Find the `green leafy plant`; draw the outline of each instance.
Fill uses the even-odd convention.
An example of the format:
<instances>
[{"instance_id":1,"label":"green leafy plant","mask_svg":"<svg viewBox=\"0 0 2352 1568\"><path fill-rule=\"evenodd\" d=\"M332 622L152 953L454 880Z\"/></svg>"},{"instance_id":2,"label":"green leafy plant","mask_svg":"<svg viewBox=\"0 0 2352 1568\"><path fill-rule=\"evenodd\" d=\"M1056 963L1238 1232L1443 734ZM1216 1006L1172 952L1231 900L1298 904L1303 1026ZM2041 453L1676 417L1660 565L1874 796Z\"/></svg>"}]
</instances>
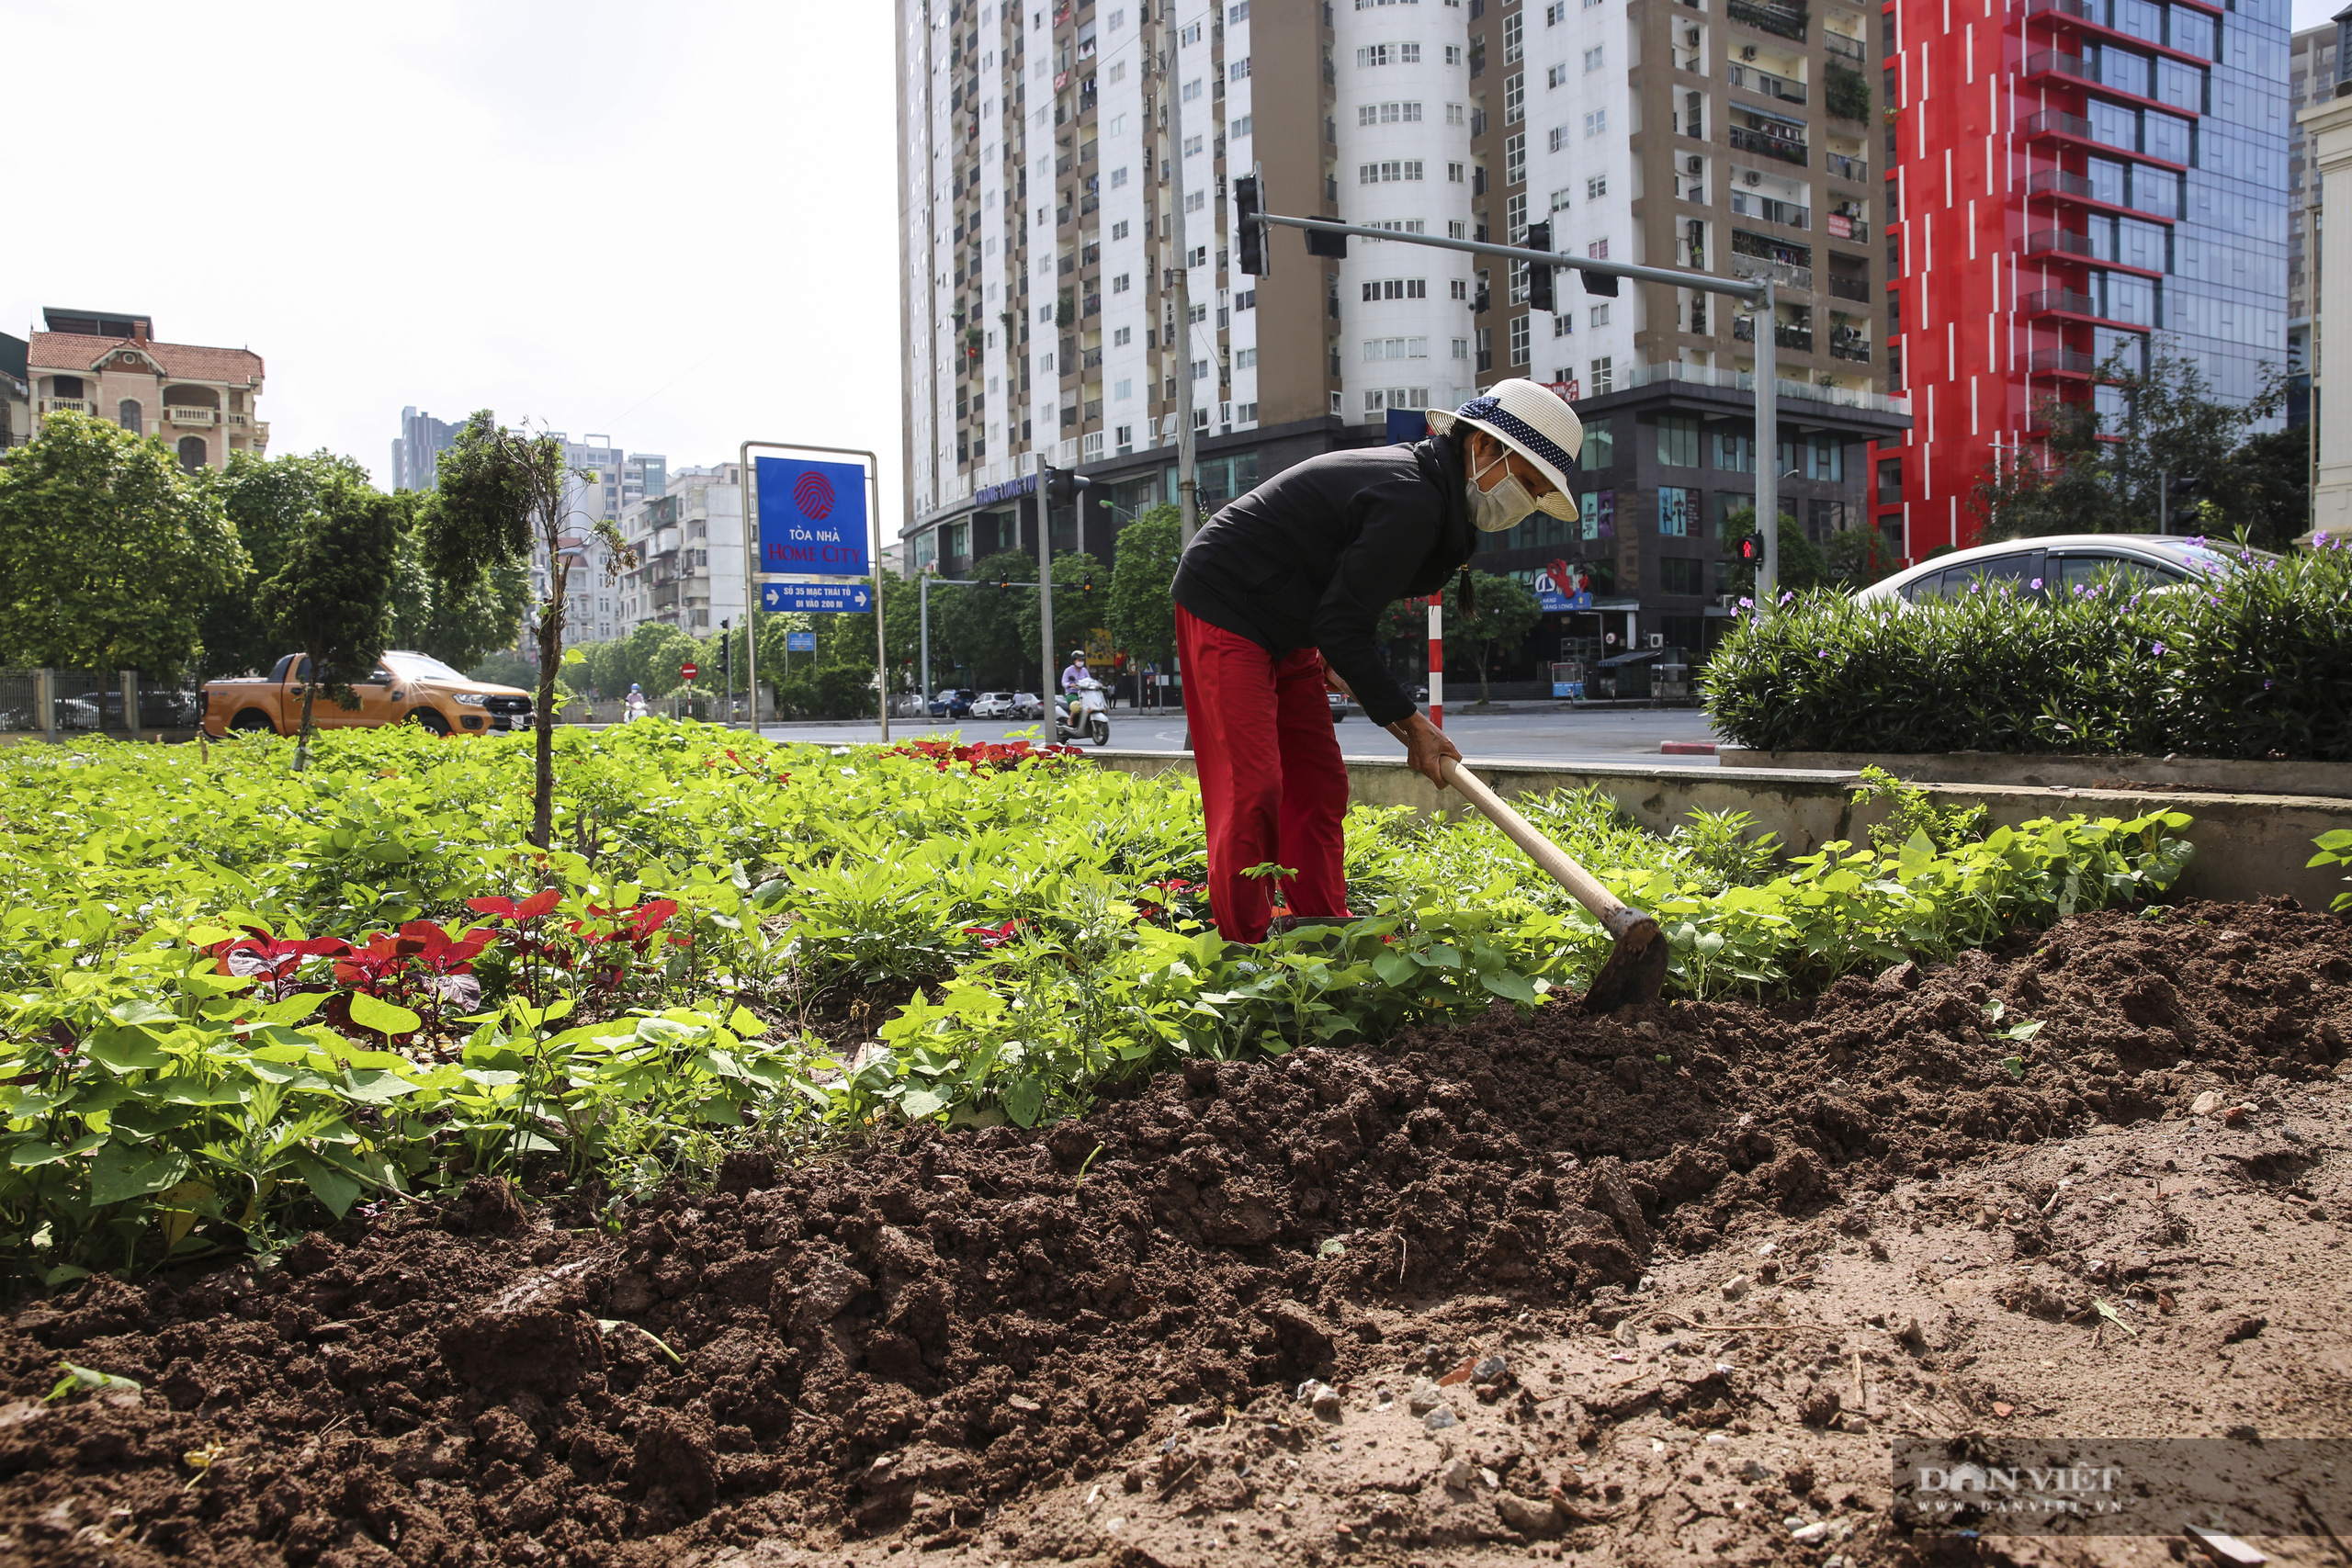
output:
<instances>
[{"instance_id":1,"label":"green leafy plant","mask_svg":"<svg viewBox=\"0 0 2352 1568\"><path fill-rule=\"evenodd\" d=\"M2352 865L2352 829L2333 829L2315 840L2315 853L2307 863L2308 867L2316 868L2327 865ZM2330 905L2333 912L2352 912L2352 890L2337 895ZM2347 874L2345 880L2352 883L2352 874Z\"/></svg>"}]
</instances>

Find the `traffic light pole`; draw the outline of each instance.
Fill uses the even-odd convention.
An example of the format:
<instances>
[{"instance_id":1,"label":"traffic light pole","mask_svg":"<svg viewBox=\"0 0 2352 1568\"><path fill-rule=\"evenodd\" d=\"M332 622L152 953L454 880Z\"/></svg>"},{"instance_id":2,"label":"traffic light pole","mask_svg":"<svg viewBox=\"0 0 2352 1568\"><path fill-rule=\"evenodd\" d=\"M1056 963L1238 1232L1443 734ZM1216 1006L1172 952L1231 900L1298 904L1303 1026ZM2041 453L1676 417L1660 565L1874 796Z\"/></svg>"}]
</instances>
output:
<instances>
[{"instance_id":1,"label":"traffic light pole","mask_svg":"<svg viewBox=\"0 0 2352 1568\"><path fill-rule=\"evenodd\" d=\"M989 586L1001 588L1040 588L1041 584L1012 581L984 582L975 580L954 580L939 579L927 572L922 574L919 587L919 657L922 665L921 687L925 716L928 716L932 693L929 666L929 632L928 609L929 589L935 583L941 586ZM1047 647L1050 648L1050 622L1048 622Z\"/></svg>"},{"instance_id":2,"label":"traffic light pole","mask_svg":"<svg viewBox=\"0 0 2352 1568\"><path fill-rule=\"evenodd\" d=\"M1776 600L1778 500L1777 374L1774 286L1771 278L1727 279L1702 273L1569 256L1550 251L1353 225L1332 220L1261 212L1238 214L1237 222L1291 227L1315 232L1455 251L1528 264L1702 290L1752 303L1757 312L1755 403L1758 528L1763 546L1755 597L1758 607L1770 607Z\"/></svg>"}]
</instances>

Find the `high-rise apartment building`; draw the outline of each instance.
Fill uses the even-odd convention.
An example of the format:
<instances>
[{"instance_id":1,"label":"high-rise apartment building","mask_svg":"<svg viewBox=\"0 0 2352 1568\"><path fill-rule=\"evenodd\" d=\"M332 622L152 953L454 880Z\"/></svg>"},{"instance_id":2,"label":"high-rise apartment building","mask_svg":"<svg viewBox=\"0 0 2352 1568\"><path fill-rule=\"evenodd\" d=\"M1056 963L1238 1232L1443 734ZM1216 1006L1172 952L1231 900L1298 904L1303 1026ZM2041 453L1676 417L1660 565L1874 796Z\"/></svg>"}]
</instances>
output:
<instances>
[{"instance_id":1,"label":"high-rise apartment building","mask_svg":"<svg viewBox=\"0 0 2352 1568\"><path fill-rule=\"evenodd\" d=\"M745 611L746 545L740 464L688 467L666 477L662 487L628 503L620 523L635 561L613 587L597 586L597 595L614 594L616 635L625 638L641 624L667 624L699 637L724 621L739 625ZM661 458L653 457L648 477L660 477Z\"/></svg>"},{"instance_id":2,"label":"high-rise apartment building","mask_svg":"<svg viewBox=\"0 0 2352 1568\"><path fill-rule=\"evenodd\" d=\"M2041 402L2086 400L2119 417L2124 394L2099 374L2112 358L2137 368L2161 352L2193 362L2215 395L2242 400L2256 394L2287 351L2288 6L2277 0L1890 0L1886 91L1898 111L1886 131L1892 165L1890 254L1900 258L1900 368L1917 418L1910 443L1880 457L1882 517L1901 516L1910 553L1972 542L1980 527L1972 493L1997 457L2034 448Z\"/></svg>"},{"instance_id":3,"label":"high-rise apartment building","mask_svg":"<svg viewBox=\"0 0 2352 1568\"><path fill-rule=\"evenodd\" d=\"M2299 125L2291 133L2289 164L2287 364L2290 378L2288 422L2298 426L2308 420L2311 332L2316 294L2317 219L2320 198L2314 132ZM2290 120L2306 108L2333 101L2338 71L2338 24L2331 23L2293 33L2290 42Z\"/></svg>"},{"instance_id":4,"label":"high-rise apartment building","mask_svg":"<svg viewBox=\"0 0 2352 1568\"><path fill-rule=\"evenodd\" d=\"M391 490L430 491L437 486L437 467L440 455L452 447L462 425L435 419L413 406L406 406L401 414L401 433L391 444Z\"/></svg>"},{"instance_id":5,"label":"high-rise apartment building","mask_svg":"<svg viewBox=\"0 0 2352 1568\"><path fill-rule=\"evenodd\" d=\"M1309 256L1295 231L1275 231L1270 276L1231 271L1230 175L1257 169L1271 209L1437 236L1513 239L1544 218L1564 252L1778 280L1784 510L1819 536L1866 523L1864 445L1902 430L1904 407L1883 392L1883 303L1867 161L1871 88L1846 62L1863 52L1864 13L1831 0L1819 18L1752 0L1708 0L1710 6L1436 0L990 3L986 0L899 0L909 511L903 533L909 562L955 574L994 549L1035 547L1035 464L1075 467L1096 480L1078 516L1051 518L1054 545L1108 557L1117 525L1173 492L1178 378L1192 383L1204 510L1309 455L1384 440L1389 412L1451 406L1510 375L1555 381L1588 421L1586 518L1572 529L1541 519L1491 541L1480 566L1529 578L1557 558L1588 565L1597 608L1552 613L1521 662L1659 634L1698 649L1720 607L1722 519L1753 498L1752 320L1705 293L1643 284L1593 296L1562 272L1557 314L1530 310L1524 273L1436 248L1351 238L1343 260ZM1185 268L1190 320L1177 321L1173 282Z\"/></svg>"}]
</instances>

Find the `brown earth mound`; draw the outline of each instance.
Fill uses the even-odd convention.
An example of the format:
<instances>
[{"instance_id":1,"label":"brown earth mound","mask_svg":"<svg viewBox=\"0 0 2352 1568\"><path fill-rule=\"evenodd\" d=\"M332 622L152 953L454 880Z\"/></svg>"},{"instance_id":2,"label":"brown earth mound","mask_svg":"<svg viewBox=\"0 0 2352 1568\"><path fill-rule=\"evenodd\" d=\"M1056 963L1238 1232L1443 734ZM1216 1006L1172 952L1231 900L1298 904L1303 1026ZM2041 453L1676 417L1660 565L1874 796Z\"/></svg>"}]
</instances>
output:
<instances>
[{"instance_id":1,"label":"brown earth mound","mask_svg":"<svg viewBox=\"0 0 2352 1568\"><path fill-rule=\"evenodd\" d=\"M1166 1495L1180 1434L1216 1412L1250 1411L1272 1446L1299 1451L1297 1385L1446 1371L1482 1325L1598 1334L1747 1229L1810 1225L1823 1238L1847 1199L1905 1193L2018 1146L2185 1112L2332 1075L2352 1035L2352 945L2343 920L2272 906L2188 906L2151 919L2097 914L1933 971L1905 964L1799 1005L1682 1004L1586 1020L1559 1008L1408 1036L1383 1052L1305 1051L1276 1061L1192 1064L1084 1120L1041 1131L921 1132L841 1158L791 1167L738 1154L710 1194L671 1193L633 1212L623 1234L555 1228L495 1182L300 1245L267 1265L136 1285L101 1277L19 1308L0 1341L0 1562L406 1563L764 1562L786 1544L855 1553L963 1546L997 1557L1099 1551L1008 1523L1065 1481ZM2068 1282L2099 1276L2059 1219L2022 1202L2008 1222L2020 1310L2079 1315ZM1548 1540L1576 1521L1533 1458L1471 1532L1391 1519L1396 1542ZM62 1359L142 1382L145 1391L40 1404ZM2272 1138L2243 1157L2254 1179L2291 1184L2325 1151ZM1593 1449L1645 1402L1581 1404L1554 1444ZM1516 1373L1489 1369L1478 1384L1517 1421L1540 1420ZM1378 1550L1370 1522L1315 1550ZM1836 1416L1794 1395L1792 1419Z\"/></svg>"}]
</instances>

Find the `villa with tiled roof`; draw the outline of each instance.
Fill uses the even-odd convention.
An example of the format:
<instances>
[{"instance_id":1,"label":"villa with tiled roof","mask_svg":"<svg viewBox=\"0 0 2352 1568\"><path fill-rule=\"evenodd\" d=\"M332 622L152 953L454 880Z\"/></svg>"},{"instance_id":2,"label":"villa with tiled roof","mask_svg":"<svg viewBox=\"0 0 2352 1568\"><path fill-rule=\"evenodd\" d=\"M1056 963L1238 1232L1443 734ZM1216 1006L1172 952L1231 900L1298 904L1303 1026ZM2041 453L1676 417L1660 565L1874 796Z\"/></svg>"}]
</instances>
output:
<instances>
[{"instance_id":1,"label":"villa with tiled roof","mask_svg":"<svg viewBox=\"0 0 2352 1568\"><path fill-rule=\"evenodd\" d=\"M70 412L108 419L137 434L160 438L174 450L184 468L225 468L232 453L266 453L268 427L256 415L264 378L264 359L248 349L156 342L149 317L51 308L43 310L45 329L31 335L28 358L35 426L50 413Z\"/></svg>"}]
</instances>

